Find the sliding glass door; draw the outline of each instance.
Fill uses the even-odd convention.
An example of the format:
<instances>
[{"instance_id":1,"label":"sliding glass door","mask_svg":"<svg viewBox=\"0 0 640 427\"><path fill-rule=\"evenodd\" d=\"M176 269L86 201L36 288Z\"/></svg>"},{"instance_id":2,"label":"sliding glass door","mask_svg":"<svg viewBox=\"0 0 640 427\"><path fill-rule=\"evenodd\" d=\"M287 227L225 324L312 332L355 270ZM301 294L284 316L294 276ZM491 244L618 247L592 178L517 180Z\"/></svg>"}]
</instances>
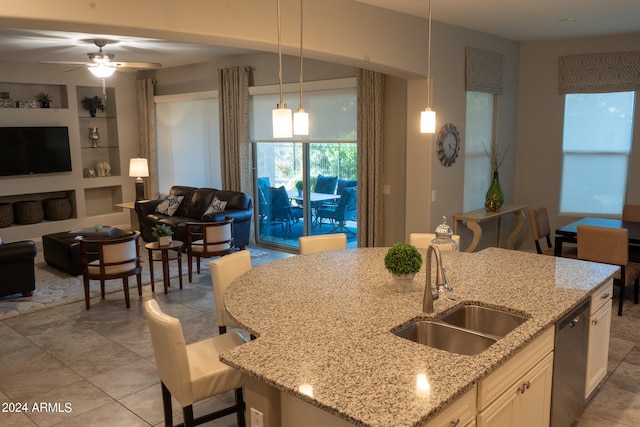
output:
<instances>
[{"instance_id":1,"label":"sliding glass door","mask_svg":"<svg viewBox=\"0 0 640 427\"><path fill-rule=\"evenodd\" d=\"M304 139L275 140L271 138L271 111L278 101L278 94L262 94L252 96L252 132L253 140L256 219L256 239L258 243L293 249L297 249L299 236L343 232L347 234L349 247L357 247L357 163L355 87L347 87L310 91L305 94L305 108L310 114L310 135ZM297 105L297 95L292 94L284 100L290 105Z\"/></svg>"}]
</instances>

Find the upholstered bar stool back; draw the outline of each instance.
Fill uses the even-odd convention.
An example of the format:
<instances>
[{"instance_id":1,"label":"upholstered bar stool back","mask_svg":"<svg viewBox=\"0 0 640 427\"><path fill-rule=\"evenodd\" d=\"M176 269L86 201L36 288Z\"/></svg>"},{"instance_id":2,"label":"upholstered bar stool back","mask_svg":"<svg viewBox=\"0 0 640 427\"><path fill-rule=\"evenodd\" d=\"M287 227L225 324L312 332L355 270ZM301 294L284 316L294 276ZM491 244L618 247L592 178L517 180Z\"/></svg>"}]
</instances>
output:
<instances>
[{"instance_id":1,"label":"upholstered bar stool back","mask_svg":"<svg viewBox=\"0 0 640 427\"><path fill-rule=\"evenodd\" d=\"M347 237L345 233L337 233L333 234L306 236L299 237L300 254L306 254L330 250L335 250L346 249L347 245Z\"/></svg>"},{"instance_id":2,"label":"upholstered bar stool back","mask_svg":"<svg viewBox=\"0 0 640 427\"><path fill-rule=\"evenodd\" d=\"M186 345L180 321L162 312L156 300L151 299L145 302L144 307L154 350L157 368L162 388L165 425L172 426L171 396L173 396L182 406L185 426L196 425L237 412L238 426L244 426L244 403L242 395L243 377L241 372L223 363L218 359L221 353L245 342L239 334L235 333L224 334L188 345ZM193 417L193 404L199 401L235 389L236 399L235 405L195 419Z\"/></svg>"},{"instance_id":3,"label":"upholstered bar stool back","mask_svg":"<svg viewBox=\"0 0 640 427\"><path fill-rule=\"evenodd\" d=\"M436 238L435 233L410 233L409 239L409 243L417 248L424 249L428 248L431 241ZM460 246L460 235L451 235L452 239Z\"/></svg>"},{"instance_id":4,"label":"upholstered bar stool back","mask_svg":"<svg viewBox=\"0 0 640 427\"><path fill-rule=\"evenodd\" d=\"M249 250L243 250L210 261L210 271L216 306L217 320L220 334L226 333L226 327L243 328L230 315L226 309L224 303L224 296L228 287L232 281L246 272L252 269L252 264Z\"/></svg>"}]
</instances>

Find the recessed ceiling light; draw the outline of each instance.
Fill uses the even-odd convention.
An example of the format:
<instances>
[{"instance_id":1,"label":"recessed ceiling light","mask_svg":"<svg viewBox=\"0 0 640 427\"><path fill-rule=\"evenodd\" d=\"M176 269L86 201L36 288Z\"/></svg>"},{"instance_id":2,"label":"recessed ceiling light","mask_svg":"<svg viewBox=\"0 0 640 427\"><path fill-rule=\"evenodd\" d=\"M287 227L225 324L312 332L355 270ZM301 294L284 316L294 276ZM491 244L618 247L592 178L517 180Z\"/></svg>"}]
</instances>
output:
<instances>
[{"instance_id":1,"label":"recessed ceiling light","mask_svg":"<svg viewBox=\"0 0 640 427\"><path fill-rule=\"evenodd\" d=\"M577 22L577 18L564 18L557 21L560 23L568 23Z\"/></svg>"}]
</instances>

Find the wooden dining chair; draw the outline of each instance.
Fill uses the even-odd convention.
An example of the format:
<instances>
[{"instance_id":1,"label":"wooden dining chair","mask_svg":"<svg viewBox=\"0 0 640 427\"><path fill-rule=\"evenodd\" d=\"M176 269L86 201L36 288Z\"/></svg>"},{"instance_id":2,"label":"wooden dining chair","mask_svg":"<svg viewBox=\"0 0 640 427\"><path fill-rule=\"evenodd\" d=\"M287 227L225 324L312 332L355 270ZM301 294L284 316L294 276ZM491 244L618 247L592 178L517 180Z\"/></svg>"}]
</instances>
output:
<instances>
[{"instance_id":1,"label":"wooden dining chair","mask_svg":"<svg viewBox=\"0 0 640 427\"><path fill-rule=\"evenodd\" d=\"M235 321L226 309L224 302L224 295L231 282L246 272L252 270L252 264L249 250L243 250L210 261L209 263L216 308L217 320L220 335L227 332L227 327L244 328L239 323Z\"/></svg>"},{"instance_id":2,"label":"wooden dining chair","mask_svg":"<svg viewBox=\"0 0 640 427\"><path fill-rule=\"evenodd\" d=\"M173 426L172 397L176 399L182 407L184 422L183 426L195 426L233 413L237 414L237 426L245 427L245 407L242 388L244 384L244 377L242 373L220 361L220 354L246 342L238 333L232 333L221 335L186 345L180 320L163 313L155 299L145 301L144 308L156 360L157 371L161 382L165 426ZM234 390L235 392L235 404L194 419L193 406L196 402Z\"/></svg>"},{"instance_id":3,"label":"wooden dining chair","mask_svg":"<svg viewBox=\"0 0 640 427\"><path fill-rule=\"evenodd\" d=\"M188 265L188 279L191 284L192 280L192 265L193 259L195 256L197 274L201 273L201 266L200 262L201 258L210 258L216 256L223 256L231 253L236 250L234 242L232 223L234 218L228 217L223 221L211 222L186 222L187 239L186 246Z\"/></svg>"},{"instance_id":4,"label":"wooden dining chair","mask_svg":"<svg viewBox=\"0 0 640 427\"><path fill-rule=\"evenodd\" d=\"M618 317L622 315L623 304L625 291L627 284L634 283L634 303L638 305L638 299L640 287L640 265L628 262L628 230L624 228L618 229L583 225L577 225L578 257L579 259L620 266L620 270L614 275L614 284L620 288L618 313Z\"/></svg>"},{"instance_id":5,"label":"wooden dining chair","mask_svg":"<svg viewBox=\"0 0 640 427\"><path fill-rule=\"evenodd\" d=\"M546 207L529 210L529 218L531 230L535 245L537 254L554 255L554 249L552 245L550 234L551 234L551 230L549 222L548 213ZM573 258L577 258L577 246L571 246L564 244L566 245L562 245L562 257ZM546 248L542 249L540 242L542 239L546 240Z\"/></svg>"},{"instance_id":6,"label":"wooden dining chair","mask_svg":"<svg viewBox=\"0 0 640 427\"><path fill-rule=\"evenodd\" d=\"M623 221L640 222L640 205L630 204L626 204L623 206L622 219ZM629 260L632 262L640 262L640 245L629 245Z\"/></svg>"},{"instance_id":7,"label":"wooden dining chair","mask_svg":"<svg viewBox=\"0 0 640 427\"><path fill-rule=\"evenodd\" d=\"M624 221L640 222L640 205L630 204L626 204L623 206L622 219Z\"/></svg>"},{"instance_id":8,"label":"wooden dining chair","mask_svg":"<svg viewBox=\"0 0 640 427\"><path fill-rule=\"evenodd\" d=\"M83 269L83 278L86 310L90 309L90 280L99 280L101 288L101 297L105 299L105 280L122 279L126 305L130 309L130 301L128 276L136 275L138 294L142 296L141 262L139 248L139 232L134 232L130 235L109 240L93 240L87 238L80 240L81 257Z\"/></svg>"},{"instance_id":9,"label":"wooden dining chair","mask_svg":"<svg viewBox=\"0 0 640 427\"><path fill-rule=\"evenodd\" d=\"M334 234L303 236L299 237L300 254L306 254L330 250L338 250L347 248L347 237L345 233L334 233Z\"/></svg>"}]
</instances>

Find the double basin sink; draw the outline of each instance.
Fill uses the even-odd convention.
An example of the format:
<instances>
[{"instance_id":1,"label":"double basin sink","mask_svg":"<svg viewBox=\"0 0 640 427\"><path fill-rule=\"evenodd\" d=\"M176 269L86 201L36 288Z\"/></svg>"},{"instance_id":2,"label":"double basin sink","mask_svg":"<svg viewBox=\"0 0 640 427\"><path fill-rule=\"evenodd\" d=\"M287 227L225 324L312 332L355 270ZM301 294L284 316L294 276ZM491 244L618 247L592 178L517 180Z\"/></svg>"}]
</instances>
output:
<instances>
[{"instance_id":1,"label":"double basin sink","mask_svg":"<svg viewBox=\"0 0 640 427\"><path fill-rule=\"evenodd\" d=\"M466 355L474 355L478 354L527 320L527 317L504 311L477 305L462 305L454 311L434 320L414 320L407 325L393 332L396 336L410 340L417 343L449 352Z\"/></svg>"}]
</instances>

